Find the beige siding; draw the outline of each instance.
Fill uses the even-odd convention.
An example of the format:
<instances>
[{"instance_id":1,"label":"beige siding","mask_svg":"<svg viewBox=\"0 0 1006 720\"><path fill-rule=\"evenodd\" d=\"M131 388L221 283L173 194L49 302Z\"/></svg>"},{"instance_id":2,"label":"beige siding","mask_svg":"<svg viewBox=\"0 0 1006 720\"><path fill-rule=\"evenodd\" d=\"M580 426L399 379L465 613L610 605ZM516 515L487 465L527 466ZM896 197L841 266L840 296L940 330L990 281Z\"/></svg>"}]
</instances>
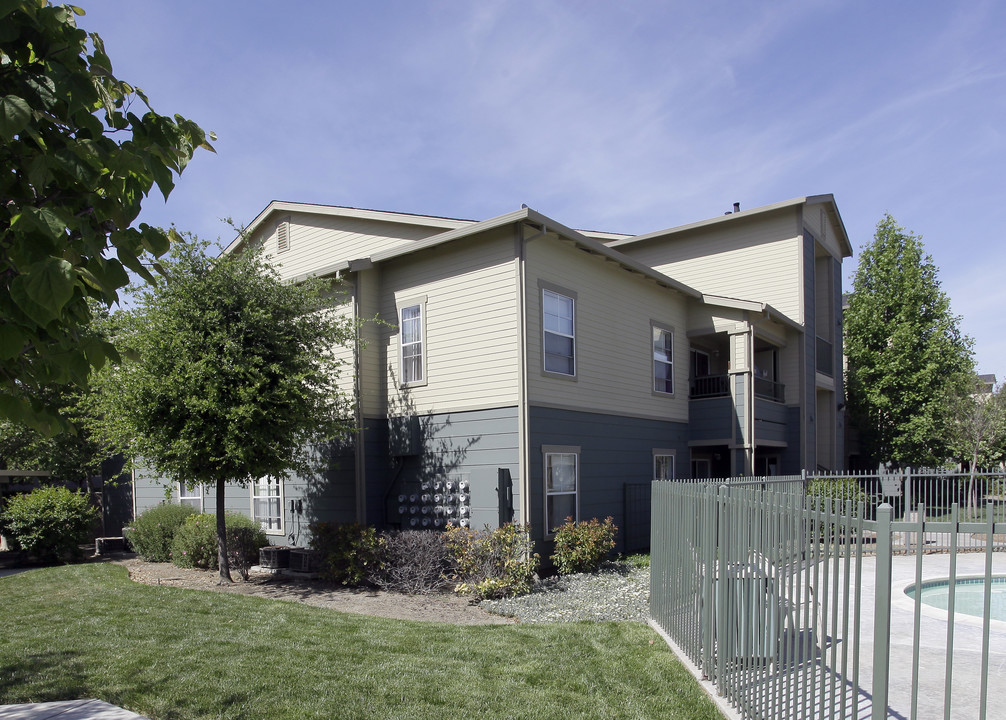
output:
<instances>
[{"instance_id":1,"label":"beige siding","mask_svg":"<svg viewBox=\"0 0 1006 720\"><path fill-rule=\"evenodd\" d=\"M803 224L810 231L821 246L831 255L837 259L841 260L843 255L839 242L839 228L835 225L833 216L824 205L808 205L803 211Z\"/></svg>"},{"instance_id":2,"label":"beige siding","mask_svg":"<svg viewBox=\"0 0 1006 720\"><path fill-rule=\"evenodd\" d=\"M798 208L787 208L779 211L749 218L743 223L725 222L619 247L620 251L704 293L768 303L797 322L803 322L801 299L800 251L801 233Z\"/></svg>"},{"instance_id":3,"label":"beige siding","mask_svg":"<svg viewBox=\"0 0 1006 720\"><path fill-rule=\"evenodd\" d=\"M704 334L714 332L718 333L729 332L742 325L746 324L746 311L738 309L715 306L698 302L691 302L688 309L688 331Z\"/></svg>"},{"instance_id":4,"label":"beige siding","mask_svg":"<svg viewBox=\"0 0 1006 720\"><path fill-rule=\"evenodd\" d=\"M483 235L454 242L386 263L382 271L381 316L390 324L384 328L387 375L387 390L390 401L389 413L445 411L514 405L518 402L519 334L519 312L515 274L513 229L508 227ZM424 350L426 365L425 384L403 389L399 386L401 375L397 307L400 302L425 299L425 331Z\"/></svg>"},{"instance_id":5,"label":"beige siding","mask_svg":"<svg viewBox=\"0 0 1006 720\"><path fill-rule=\"evenodd\" d=\"M355 393L354 380L355 372L354 363L355 343L351 340L345 344L332 349L333 355L343 363L339 371L338 384L340 391L351 399ZM354 289L351 283L343 283L338 290L342 303L329 311L351 323L355 320L353 299Z\"/></svg>"},{"instance_id":6,"label":"beige siding","mask_svg":"<svg viewBox=\"0 0 1006 720\"><path fill-rule=\"evenodd\" d=\"M687 421L689 349L686 334L687 312L685 297L624 270L621 266L578 250L571 244L552 239L538 238L527 244L525 289L527 306L528 392L530 405L540 404L604 413ZM542 344L541 291L539 282L575 293L576 335L576 381L543 373ZM653 394L653 359L651 321L674 329L674 396Z\"/></svg>"},{"instance_id":7,"label":"beige siding","mask_svg":"<svg viewBox=\"0 0 1006 720\"><path fill-rule=\"evenodd\" d=\"M295 213L275 215L256 232L256 240L264 243L264 251L284 279L313 272L330 265L345 261L368 257L378 252L410 243L446 231L440 228L344 217ZM278 252L278 226L285 220L289 220L289 251Z\"/></svg>"}]
</instances>

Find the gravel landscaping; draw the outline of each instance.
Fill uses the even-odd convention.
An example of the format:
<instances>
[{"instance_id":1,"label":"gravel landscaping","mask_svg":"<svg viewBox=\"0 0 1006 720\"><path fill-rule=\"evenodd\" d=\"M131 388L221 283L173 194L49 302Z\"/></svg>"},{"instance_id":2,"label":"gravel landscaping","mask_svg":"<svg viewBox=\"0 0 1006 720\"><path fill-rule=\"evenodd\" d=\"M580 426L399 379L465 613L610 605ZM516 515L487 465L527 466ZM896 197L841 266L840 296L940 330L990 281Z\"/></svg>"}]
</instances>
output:
<instances>
[{"instance_id":1,"label":"gravel landscaping","mask_svg":"<svg viewBox=\"0 0 1006 720\"><path fill-rule=\"evenodd\" d=\"M492 613L514 618L521 623L545 623L591 621L629 621L646 622L648 618L649 586L649 568L637 569L623 563L608 563L597 572L548 578L542 581L531 595L507 599L482 601L479 607Z\"/></svg>"},{"instance_id":2,"label":"gravel landscaping","mask_svg":"<svg viewBox=\"0 0 1006 720\"><path fill-rule=\"evenodd\" d=\"M348 612L412 620L424 620L466 625L506 623L544 623L594 621L648 621L649 568L638 569L624 562L604 564L599 572L544 578L530 595L502 600L485 600L474 606L466 598L447 592L424 595L405 595L364 588L346 588L316 581L303 581L284 576L253 574L247 582L235 575L236 583L226 586L217 585L217 572L195 569L182 569L168 563L150 563L133 558L119 560L128 570L133 581L151 585L256 595L273 599L297 602Z\"/></svg>"}]
</instances>

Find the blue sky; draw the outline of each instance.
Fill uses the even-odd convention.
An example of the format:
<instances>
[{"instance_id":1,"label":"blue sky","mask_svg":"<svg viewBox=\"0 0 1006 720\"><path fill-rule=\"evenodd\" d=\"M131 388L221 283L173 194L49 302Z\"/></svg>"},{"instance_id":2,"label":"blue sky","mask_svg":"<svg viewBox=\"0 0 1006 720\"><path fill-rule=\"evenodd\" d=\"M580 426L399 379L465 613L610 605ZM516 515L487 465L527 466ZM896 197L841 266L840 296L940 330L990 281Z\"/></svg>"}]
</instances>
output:
<instances>
[{"instance_id":1,"label":"blue sky","mask_svg":"<svg viewBox=\"0 0 1006 720\"><path fill-rule=\"evenodd\" d=\"M198 154L166 204L157 193L146 204L142 220L229 240L232 234L220 217L247 224L273 199L481 219L518 209L522 202L574 228L633 233L647 232L719 215L736 202L748 208L811 194L834 193L857 255L845 264L847 290L862 248L885 211L923 238L965 332L974 338L979 370L1005 377L1006 187L1006 3L806 0L771 2L450 1L325 2L81 0L87 14L78 24L103 36L117 76L145 89L158 113L180 113L218 134L217 154Z\"/></svg>"}]
</instances>

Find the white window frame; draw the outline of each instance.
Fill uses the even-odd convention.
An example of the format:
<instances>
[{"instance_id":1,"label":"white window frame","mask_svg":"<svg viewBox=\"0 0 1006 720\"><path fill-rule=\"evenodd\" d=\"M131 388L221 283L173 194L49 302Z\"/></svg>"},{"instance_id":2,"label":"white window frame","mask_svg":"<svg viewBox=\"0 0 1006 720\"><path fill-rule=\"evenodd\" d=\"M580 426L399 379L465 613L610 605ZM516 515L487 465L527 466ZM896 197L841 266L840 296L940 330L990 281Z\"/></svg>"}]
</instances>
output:
<instances>
[{"instance_id":1,"label":"white window frame","mask_svg":"<svg viewBox=\"0 0 1006 720\"><path fill-rule=\"evenodd\" d=\"M284 484L282 479L269 476L262 478L258 478L250 483L250 507L252 520L258 522L267 535L281 535L285 534L284 525ZM271 500L278 499L278 517L270 515L263 519L256 511L256 500ZM266 489L272 489L268 487L275 481L277 493L257 494L262 482L268 483Z\"/></svg>"},{"instance_id":2,"label":"white window frame","mask_svg":"<svg viewBox=\"0 0 1006 720\"><path fill-rule=\"evenodd\" d=\"M191 490L188 489L186 484L179 482L177 486L179 504L184 505L189 505L195 508L197 513L202 513L204 505L204 485L198 484Z\"/></svg>"},{"instance_id":3,"label":"white window frame","mask_svg":"<svg viewBox=\"0 0 1006 720\"><path fill-rule=\"evenodd\" d=\"M426 324L426 298L422 297L399 302L397 308L399 327L399 378L401 387L418 387L427 385L427 356L428 350ZM404 313L411 310L418 310L418 318L410 318L410 322L417 319L418 339L408 343L405 342L405 322ZM406 374L407 362L405 353L407 348L418 349L417 355L419 359L418 365L419 377L407 378Z\"/></svg>"},{"instance_id":4,"label":"white window frame","mask_svg":"<svg viewBox=\"0 0 1006 720\"><path fill-rule=\"evenodd\" d=\"M543 373L549 376L565 378L577 378L576 320L577 314L576 307L577 297L575 293L547 284L541 283L540 290L541 311L540 315L542 331L541 339L542 361ZM571 353L569 357L571 372L555 369L550 369L548 365L548 355L546 348L548 335L569 339L571 346ZM569 324L572 332L567 333L560 329L549 329L546 317L546 300L549 296L553 296L557 302L568 301L570 310ZM565 320L565 316L555 316L561 320ZM565 358L566 356L556 356Z\"/></svg>"},{"instance_id":5,"label":"white window frame","mask_svg":"<svg viewBox=\"0 0 1006 720\"><path fill-rule=\"evenodd\" d=\"M654 394L666 397L675 395L674 364L674 329L670 326L651 321L650 343L652 359L651 368L651 389ZM670 391L657 385L665 382L664 378L658 378L657 372L658 364L667 366L667 372L671 387ZM663 350L658 354L662 356L658 358L657 343L665 334L670 340L669 356Z\"/></svg>"},{"instance_id":6,"label":"white window frame","mask_svg":"<svg viewBox=\"0 0 1006 720\"><path fill-rule=\"evenodd\" d=\"M667 481L674 480L676 476L676 451L671 449L664 449L658 448L652 450L653 458L653 479L656 481ZM669 465L669 473L665 472Z\"/></svg>"},{"instance_id":7,"label":"white window frame","mask_svg":"<svg viewBox=\"0 0 1006 720\"><path fill-rule=\"evenodd\" d=\"M579 522L580 476L580 446L543 446L543 471L544 517L545 537L550 538L554 536L554 528L550 526L551 507L550 502L551 498L573 496L573 512L571 516L575 522ZM573 463L573 490L550 490L550 470L553 459L566 458L572 457Z\"/></svg>"}]
</instances>

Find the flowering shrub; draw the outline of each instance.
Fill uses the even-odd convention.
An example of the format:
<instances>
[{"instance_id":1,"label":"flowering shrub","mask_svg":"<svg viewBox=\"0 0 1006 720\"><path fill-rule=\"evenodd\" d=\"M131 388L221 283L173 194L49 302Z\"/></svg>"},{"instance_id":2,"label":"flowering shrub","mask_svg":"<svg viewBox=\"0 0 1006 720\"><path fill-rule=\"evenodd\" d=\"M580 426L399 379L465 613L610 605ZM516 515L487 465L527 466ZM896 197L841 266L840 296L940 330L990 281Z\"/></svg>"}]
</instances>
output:
<instances>
[{"instance_id":1,"label":"flowering shrub","mask_svg":"<svg viewBox=\"0 0 1006 720\"><path fill-rule=\"evenodd\" d=\"M526 594L531 591L540 561L539 555L531 552L530 532L528 526L509 523L497 529L480 531L449 525L445 533L445 542L452 556L454 578L456 579L455 593L472 595L476 600L500 598Z\"/></svg>"},{"instance_id":2,"label":"flowering shrub","mask_svg":"<svg viewBox=\"0 0 1006 720\"><path fill-rule=\"evenodd\" d=\"M342 525L324 522L311 523L311 547L321 556L321 565L320 576L324 579L346 585L359 585L369 580L382 570L384 540L379 536L374 528L360 525L356 523Z\"/></svg>"},{"instance_id":3,"label":"flowering shrub","mask_svg":"<svg viewBox=\"0 0 1006 720\"><path fill-rule=\"evenodd\" d=\"M615 536L618 528L613 522L613 518L608 516L603 523L594 518L576 524L570 516L566 518L562 526L557 529L555 535L555 547L551 560L560 574L567 574L596 571L615 545Z\"/></svg>"},{"instance_id":4,"label":"flowering shrub","mask_svg":"<svg viewBox=\"0 0 1006 720\"><path fill-rule=\"evenodd\" d=\"M207 569L218 569L216 518L213 514L192 514L177 528L172 545L172 563L181 568L195 567ZM225 518L229 565L240 572L243 577L247 578L249 568L258 562L259 549L269 544L267 537L259 525L245 515L227 511Z\"/></svg>"},{"instance_id":5,"label":"flowering shrub","mask_svg":"<svg viewBox=\"0 0 1006 720\"><path fill-rule=\"evenodd\" d=\"M423 594L442 589L448 582L446 575L450 566L449 554L443 533L429 530L384 531L379 536L382 546L382 564L367 578L381 589L410 594Z\"/></svg>"},{"instance_id":6,"label":"flowering shrub","mask_svg":"<svg viewBox=\"0 0 1006 720\"><path fill-rule=\"evenodd\" d=\"M13 549L22 549L43 562L56 562L80 556L79 545L88 541L90 532L98 520L98 513L84 493L74 493L63 487L44 487L25 494L16 495L8 500L6 507L0 515L0 530L10 541Z\"/></svg>"},{"instance_id":7,"label":"flowering shrub","mask_svg":"<svg viewBox=\"0 0 1006 720\"><path fill-rule=\"evenodd\" d=\"M124 534L135 552L140 555L143 560L153 562L170 562L173 538L176 530L195 510L192 506L169 503L162 503L145 511L124 529Z\"/></svg>"}]
</instances>

